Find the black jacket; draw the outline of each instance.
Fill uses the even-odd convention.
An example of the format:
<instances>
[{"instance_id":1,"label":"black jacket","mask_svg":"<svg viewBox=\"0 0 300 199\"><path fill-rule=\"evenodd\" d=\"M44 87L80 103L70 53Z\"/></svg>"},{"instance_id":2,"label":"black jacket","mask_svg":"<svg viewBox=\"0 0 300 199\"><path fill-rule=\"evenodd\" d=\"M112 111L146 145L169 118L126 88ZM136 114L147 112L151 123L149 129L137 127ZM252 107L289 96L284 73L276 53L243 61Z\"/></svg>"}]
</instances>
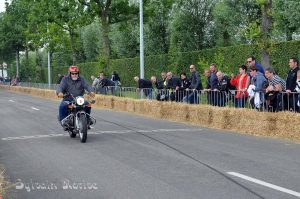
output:
<instances>
[{"instance_id":1,"label":"black jacket","mask_svg":"<svg viewBox=\"0 0 300 199\"><path fill-rule=\"evenodd\" d=\"M180 90L184 90L188 88L189 88L191 83L189 79L185 78L187 79L181 79L181 81Z\"/></svg>"},{"instance_id":2,"label":"black jacket","mask_svg":"<svg viewBox=\"0 0 300 199\"><path fill-rule=\"evenodd\" d=\"M100 87L113 86L115 86L115 83L109 79L105 78L101 80L100 79L99 85L100 83Z\"/></svg>"},{"instance_id":3,"label":"black jacket","mask_svg":"<svg viewBox=\"0 0 300 199\"><path fill-rule=\"evenodd\" d=\"M181 81L178 77L174 77L174 75L172 78L167 80L167 89L175 89L176 87L180 87L181 85Z\"/></svg>"},{"instance_id":4,"label":"black jacket","mask_svg":"<svg viewBox=\"0 0 300 199\"><path fill-rule=\"evenodd\" d=\"M74 96L72 97L83 96L85 91L86 89L89 93L92 92L93 92L93 88L89 85L88 85L86 81L83 77L79 76L77 80L72 80L70 76L66 76L68 77L64 77L61 82L57 87L57 88L56 92L59 93L61 92L65 94L66 93L72 94ZM66 100L71 100L71 96L67 96L63 99Z\"/></svg>"},{"instance_id":5,"label":"black jacket","mask_svg":"<svg viewBox=\"0 0 300 199\"><path fill-rule=\"evenodd\" d=\"M193 71L195 72L192 72L190 79L191 83L190 85L190 89L202 90L203 89L200 76L198 72L197 71Z\"/></svg>"},{"instance_id":6,"label":"black jacket","mask_svg":"<svg viewBox=\"0 0 300 199\"><path fill-rule=\"evenodd\" d=\"M286 90L291 90L293 93L296 87L297 73L299 69L298 65L295 69L289 71L288 74L286 81Z\"/></svg>"},{"instance_id":7,"label":"black jacket","mask_svg":"<svg viewBox=\"0 0 300 199\"><path fill-rule=\"evenodd\" d=\"M221 79L223 80L218 80L217 84L217 88L219 91L223 91L227 92L229 87L229 78L226 76L225 76Z\"/></svg>"},{"instance_id":8,"label":"black jacket","mask_svg":"<svg viewBox=\"0 0 300 199\"><path fill-rule=\"evenodd\" d=\"M152 82L150 80L144 79L139 79L138 82L138 88L152 88Z\"/></svg>"}]
</instances>

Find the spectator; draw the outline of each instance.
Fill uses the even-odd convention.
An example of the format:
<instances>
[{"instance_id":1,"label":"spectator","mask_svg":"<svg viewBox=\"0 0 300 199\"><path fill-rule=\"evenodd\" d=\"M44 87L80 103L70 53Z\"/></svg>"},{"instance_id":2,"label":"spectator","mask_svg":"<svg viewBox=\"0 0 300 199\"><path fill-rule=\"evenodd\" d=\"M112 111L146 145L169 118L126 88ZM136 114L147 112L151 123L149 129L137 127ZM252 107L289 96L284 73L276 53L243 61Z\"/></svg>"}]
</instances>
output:
<instances>
[{"instance_id":1,"label":"spectator","mask_svg":"<svg viewBox=\"0 0 300 199\"><path fill-rule=\"evenodd\" d=\"M17 84L17 79L14 75L13 78L12 77L10 85L12 86L16 86Z\"/></svg>"},{"instance_id":2,"label":"spectator","mask_svg":"<svg viewBox=\"0 0 300 199\"><path fill-rule=\"evenodd\" d=\"M180 75L181 80L180 83L181 83L179 88L179 92L178 101L180 101L181 102L185 96L186 97L188 95L188 91L186 90L190 87L191 81L190 83L190 79L188 79L186 73L184 72L183 71Z\"/></svg>"},{"instance_id":3,"label":"spectator","mask_svg":"<svg viewBox=\"0 0 300 199\"><path fill-rule=\"evenodd\" d=\"M209 69L205 69L204 71L204 75L207 79L206 84L206 86L204 90L207 94L207 100L208 104L210 104L211 106L212 102L212 95L210 82L211 72Z\"/></svg>"},{"instance_id":4,"label":"spectator","mask_svg":"<svg viewBox=\"0 0 300 199\"><path fill-rule=\"evenodd\" d=\"M266 84L267 84L267 80L265 76L260 72L259 71L255 66L251 66L250 69L250 74L252 78L252 85L254 86L249 86L248 93L253 92L254 92L253 96L251 96L250 101L250 103L253 109L254 108L261 109L264 102L264 95L263 90Z\"/></svg>"},{"instance_id":5,"label":"spectator","mask_svg":"<svg viewBox=\"0 0 300 199\"><path fill-rule=\"evenodd\" d=\"M112 80L115 84L115 86L121 86L120 78L117 72L115 71L114 70L111 76L111 82Z\"/></svg>"},{"instance_id":6,"label":"spectator","mask_svg":"<svg viewBox=\"0 0 300 199\"><path fill-rule=\"evenodd\" d=\"M145 79L141 79L137 76L135 76L134 79L134 81L136 81L138 85L138 90L140 90L141 89L146 97L148 98L146 99L152 99L152 82L149 80Z\"/></svg>"},{"instance_id":7,"label":"spectator","mask_svg":"<svg viewBox=\"0 0 300 199\"><path fill-rule=\"evenodd\" d=\"M295 91L298 93L297 103L298 109L300 106L300 93L299 95L300 91L300 70L298 70L297 74L297 78Z\"/></svg>"},{"instance_id":8,"label":"spectator","mask_svg":"<svg viewBox=\"0 0 300 199\"><path fill-rule=\"evenodd\" d=\"M172 72L168 72L167 75L167 88L169 91L169 99L172 101L178 101L179 89L181 84L180 80L181 81L178 77L173 76Z\"/></svg>"},{"instance_id":9,"label":"spectator","mask_svg":"<svg viewBox=\"0 0 300 199\"><path fill-rule=\"evenodd\" d=\"M58 79L57 84L60 84L62 79L63 79L64 75L58 74Z\"/></svg>"},{"instance_id":10,"label":"spectator","mask_svg":"<svg viewBox=\"0 0 300 199\"><path fill-rule=\"evenodd\" d=\"M150 80L154 85L156 89L155 90L156 95L156 99L160 101L161 99L161 95L159 90L163 88L162 81L159 81L156 76L151 76Z\"/></svg>"},{"instance_id":11,"label":"spectator","mask_svg":"<svg viewBox=\"0 0 300 199\"><path fill-rule=\"evenodd\" d=\"M258 69L258 71L262 73L263 75L265 71L264 72L264 68L257 60L256 62L256 58L253 56L249 56L247 59L247 63L249 67L250 69L250 67L254 67Z\"/></svg>"},{"instance_id":12,"label":"spectator","mask_svg":"<svg viewBox=\"0 0 300 199\"><path fill-rule=\"evenodd\" d=\"M216 75L217 71L217 65L215 64L211 64L210 67L210 74L211 72L210 80L210 84L211 90L214 90L217 86L218 80Z\"/></svg>"},{"instance_id":13,"label":"spectator","mask_svg":"<svg viewBox=\"0 0 300 199\"><path fill-rule=\"evenodd\" d=\"M167 73L163 71L162 73L161 71L161 79L157 79L157 84L155 84L156 88L158 89L158 93L156 97L157 100L161 101L165 101L169 99L169 94L167 88Z\"/></svg>"},{"instance_id":14,"label":"spectator","mask_svg":"<svg viewBox=\"0 0 300 199\"><path fill-rule=\"evenodd\" d=\"M289 63L290 71L289 69L288 75L286 81L286 94L284 100L284 105L285 110L288 110L295 111L299 112L299 107L295 104L297 103L298 95L297 93L291 93L295 91L297 78L297 73L299 70L298 62L299 64L299 62L297 58L293 57L291 59L290 57Z\"/></svg>"},{"instance_id":15,"label":"spectator","mask_svg":"<svg viewBox=\"0 0 300 199\"><path fill-rule=\"evenodd\" d=\"M250 82L250 78L247 73L247 68L245 65L241 65L239 68L239 73L235 78L233 74L231 76L230 84L234 86L235 86L236 90L235 97L235 107L238 108L244 108L245 106L245 102L248 97L248 93L247 90Z\"/></svg>"},{"instance_id":16,"label":"spectator","mask_svg":"<svg viewBox=\"0 0 300 199\"><path fill-rule=\"evenodd\" d=\"M199 74L196 70L196 69L195 65L190 65L189 69L190 69L191 74L190 81L191 83L189 87L190 92L188 96L183 99L183 101L192 104L199 104L200 90L202 90L203 89L201 81L201 78Z\"/></svg>"},{"instance_id":17,"label":"spectator","mask_svg":"<svg viewBox=\"0 0 300 199\"><path fill-rule=\"evenodd\" d=\"M275 71L271 68L267 68L266 70L265 68L265 75L268 80L268 86L266 89L266 100L267 110L270 111L274 112L281 111L283 107L282 106L282 92L286 90L286 82L281 78L277 75L275 75Z\"/></svg>"},{"instance_id":18,"label":"spectator","mask_svg":"<svg viewBox=\"0 0 300 199\"><path fill-rule=\"evenodd\" d=\"M105 77L104 72L100 72L99 75L99 88L100 94L108 95L107 94L110 89L112 95L114 95L115 87L115 83L109 79Z\"/></svg>"},{"instance_id":19,"label":"spectator","mask_svg":"<svg viewBox=\"0 0 300 199\"><path fill-rule=\"evenodd\" d=\"M100 80L94 76L93 75L91 76L92 82L92 88L93 88L95 93L99 93L100 84Z\"/></svg>"},{"instance_id":20,"label":"spectator","mask_svg":"<svg viewBox=\"0 0 300 199\"><path fill-rule=\"evenodd\" d=\"M214 106L218 106L222 107L226 106L228 90L229 82L228 77L224 75L221 71L218 71L216 74L218 82L217 81L217 86L213 91L215 92L216 100L212 102Z\"/></svg>"},{"instance_id":21,"label":"spectator","mask_svg":"<svg viewBox=\"0 0 300 199\"><path fill-rule=\"evenodd\" d=\"M210 83L211 91L212 91L217 88L218 80L216 75L217 71L217 65L213 63L213 64L210 65L210 70L211 74L210 79ZM212 92L210 93L211 95L211 99L212 105L217 101L217 97L216 94L215 96L216 92Z\"/></svg>"}]
</instances>

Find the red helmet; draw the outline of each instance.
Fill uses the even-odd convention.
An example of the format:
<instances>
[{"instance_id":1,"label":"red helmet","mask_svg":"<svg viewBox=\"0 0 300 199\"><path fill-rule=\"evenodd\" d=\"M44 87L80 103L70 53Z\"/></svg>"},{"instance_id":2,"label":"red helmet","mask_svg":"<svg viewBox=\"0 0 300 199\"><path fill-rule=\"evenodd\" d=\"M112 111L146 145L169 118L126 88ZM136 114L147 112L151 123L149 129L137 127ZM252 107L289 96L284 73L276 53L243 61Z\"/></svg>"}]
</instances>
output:
<instances>
[{"instance_id":1,"label":"red helmet","mask_svg":"<svg viewBox=\"0 0 300 199\"><path fill-rule=\"evenodd\" d=\"M70 66L68 71L70 72L68 73L79 73L79 70L77 66Z\"/></svg>"}]
</instances>

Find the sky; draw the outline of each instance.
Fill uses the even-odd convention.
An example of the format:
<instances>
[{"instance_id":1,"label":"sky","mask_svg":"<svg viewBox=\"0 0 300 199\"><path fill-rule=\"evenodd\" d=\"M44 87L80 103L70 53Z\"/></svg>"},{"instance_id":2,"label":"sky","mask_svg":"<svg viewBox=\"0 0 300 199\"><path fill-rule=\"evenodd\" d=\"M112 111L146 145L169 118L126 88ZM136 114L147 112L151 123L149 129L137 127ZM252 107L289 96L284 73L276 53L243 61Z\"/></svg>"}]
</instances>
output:
<instances>
[{"instance_id":1,"label":"sky","mask_svg":"<svg viewBox=\"0 0 300 199\"><path fill-rule=\"evenodd\" d=\"M5 0L0 0L0 12L4 12L5 10Z\"/></svg>"}]
</instances>

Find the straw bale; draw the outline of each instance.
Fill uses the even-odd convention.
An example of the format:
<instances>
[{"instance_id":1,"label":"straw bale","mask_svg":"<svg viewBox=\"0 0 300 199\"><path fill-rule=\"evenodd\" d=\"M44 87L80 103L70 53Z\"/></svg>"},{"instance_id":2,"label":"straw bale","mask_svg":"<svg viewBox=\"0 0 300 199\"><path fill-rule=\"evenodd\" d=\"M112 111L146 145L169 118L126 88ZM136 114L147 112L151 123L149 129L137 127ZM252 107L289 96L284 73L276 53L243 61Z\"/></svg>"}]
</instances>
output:
<instances>
[{"instance_id":1,"label":"straw bale","mask_svg":"<svg viewBox=\"0 0 300 199\"><path fill-rule=\"evenodd\" d=\"M129 112L135 112L135 103L136 105L135 100L133 100L126 98L127 104L126 110Z\"/></svg>"},{"instance_id":2,"label":"straw bale","mask_svg":"<svg viewBox=\"0 0 300 199\"><path fill-rule=\"evenodd\" d=\"M152 101L148 108L150 109L149 112L149 116L156 118L162 118L161 111L162 113L161 109L162 109L161 103L157 101Z\"/></svg>"},{"instance_id":3,"label":"straw bale","mask_svg":"<svg viewBox=\"0 0 300 199\"><path fill-rule=\"evenodd\" d=\"M208 127L211 124L212 120L212 110L211 106L205 106L189 105L188 108L189 115L187 121L197 125L203 125Z\"/></svg>"},{"instance_id":4,"label":"straw bale","mask_svg":"<svg viewBox=\"0 0 300 199\"><path fill-rule=\"evenodd\" d=\"M227 124L229 115L229 111L228 108L220 107L212 107L212 121L210 126L216 128L223 129L227 129Z\"/></svg>"},{"instance_id":5,"label":"straw bale","mask_svg":"<svg viewBox=\"0 0 300 199\"><path fill-rule=\"evenodd\" d=\"M169 103L167 109L169 110L168 113L167 118L172 120L177 121L186 122L188 120L189 116L189 111L188 107L190 107L186 104L182 104L173 102Z\"/></svg>"},{"instance_id":6,"label":"straw bale","mask_svg":"<svg viewBox=\"0 0 300 199\"><path fill-rule=\"evenodd\" d=\"M135 113L141 114L145 114L146 113L145 110L145 106L144 102L146 101L142 100L136 100L134 101L135 103Z\"/></svg>"},{"instance_id":7,"label":"straw bale","mask_svg":"<svg viewBox=\"0 0 300 199\"><path fill-rule=\"evenodd\" d=\"M120 99L115 99L114 103L115 102L114 106L115 105L114 109L122 111L126 111L127 109L127 99L123 98L118 98Z\"/></svg>"}]
</instances>

